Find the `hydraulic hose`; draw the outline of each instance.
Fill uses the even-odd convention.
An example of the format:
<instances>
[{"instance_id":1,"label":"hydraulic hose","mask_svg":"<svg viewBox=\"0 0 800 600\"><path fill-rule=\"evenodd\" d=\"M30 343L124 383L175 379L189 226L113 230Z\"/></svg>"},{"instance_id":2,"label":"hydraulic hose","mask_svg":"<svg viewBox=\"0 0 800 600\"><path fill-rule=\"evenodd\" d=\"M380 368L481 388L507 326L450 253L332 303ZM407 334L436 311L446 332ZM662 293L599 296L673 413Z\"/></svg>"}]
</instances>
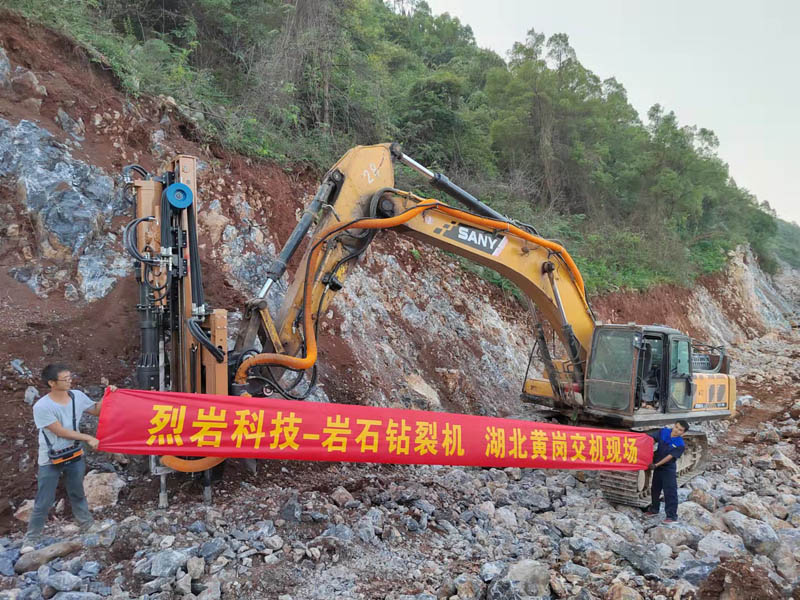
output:
<instances>
[{"instance_id":1,"label":"hydraulic hose","mask_svg":"<svg viewBox=\"0 0 800 600\"><path fill-rule=\"evenodd\" d=\"M137 172L142 177L146 180L149 180L151 177L150 173L143 167L138 164L132 164L126 166L122 168L122 174L124 179L130 180L130 171L132 170Z\"/></svg>"},{"instance_id":2,"label":"hydraulic hose","mask_svg":"<svg viewBox=\"0 0 800 600\"><path fill-rule=\"evenodd\" d=\"M143 222L155 220L155 217L151 216L136 218L125 226L123 233L123 245L132 257L143 264L158 265L159 263L158 259L148 258L142 255L138 250L135 243L132 239L138 225Z\"/></svg>"},{"instance_id":3,"label":"hydraulic hose","mask_svg":"<svg viewBox=\"0 0 800 600\"><path fill-rule=\"evenodd\" d=\"M588 311L583 279L574 261L565 248L554 242L531 234L506 221L500 221L475 215L468 212L453 208L436 200L426 201L418 197L422 203L394 217L382 218L363 218L344 224L334 224L323 231L313 245L308 259L304 282L303 315L303 331L306 344L306 353L304 357L288 356L275 353L263 353L248 358L242 362L236 372L234 380L238 385L246 383L248 369L255 366L273 364L296 370L306 370L315 364L317 356L317 347L311 306L312 296L308 291L312 283L313 276L318 267L318 257L324 241L330 236L347 229L385 229L400 226L427 210L435 210L470 223L498 231L504 231L560 254L574 279L580 295Z\"/></svg>"},{"instance_id":4,"label":"hydraulic hose","mask_svg":"<svg viewBox=\"0 0 800 600\"><path fill-rule=\"evenodd\" d=\"M160 460L163 465L176 471L185 472L199 472L208 470L222 463L226 459L219 457L206 457L195 460L189 460L180 458L176 456L162 456Z\"/></svg>"},{"instance_id":5,"label":"hydraulic hose","mask_svg":"<svg viewBox=\"0 0 800 600\"><path fill-rule=\"evenodd\" d=\"M224 352L214 345L210 339L203 330L197 317L191 317L186 320L187 328L196 341L206 348L212 355L218 363L222 363L225 356Z\"/></svg>"},{"instance_id":6,"label":"hydraulic hose","mask_svg":"<svg viewBox=\"0 0 800 600\"><path fill-rule=\"evenodd\" d=\"M165 248L171 248L172 244L172 240L170 238L171 216L171 209L166 194L166 190L163 191L161 197L161 206L160 210L161 218L160 244L162 249L162 254Z\"/></svg>"},{"instance_id":7,"label":"hydraulic hose","mask_svg":"<svg viewBox=\"0 0 800 600\"><path fill-rule=\"evenodd\" d=\"M189 258L191 274L192 300L198 309L202 309L205 303L204 298L204 291L203 287L201 266L199 260L199 253L195 213L191 206L188 211Z\"/></svg>"}]
</instances>

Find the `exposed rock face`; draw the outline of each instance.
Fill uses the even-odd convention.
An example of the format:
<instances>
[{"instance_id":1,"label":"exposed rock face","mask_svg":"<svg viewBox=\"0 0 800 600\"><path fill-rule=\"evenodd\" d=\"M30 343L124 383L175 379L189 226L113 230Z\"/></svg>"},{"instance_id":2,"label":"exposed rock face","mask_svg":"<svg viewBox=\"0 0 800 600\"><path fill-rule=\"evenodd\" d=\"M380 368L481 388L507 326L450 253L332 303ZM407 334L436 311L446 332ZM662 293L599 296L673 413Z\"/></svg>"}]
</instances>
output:
<instances>
[{"instance_id":1,"label":"exposed rock face","mask_svg":"<svg viewBox=\"0 0 800 600\"><path fill-rule=\"evenodd\" d=\"M101 236L103 221L116 214L126 214L127 207L115 189L113 179L100 170L72 158L71 153L46 130L28 121L22 121L15 126L0 118L0 175L16 178L20 199L38 222L40 247L46 256L65 258L79 254L92 239Z\"/></svg>"},{"instance_id":2,"label":"exposed rock face","mask_svg":"<svg viewBox=\"0 0 800 600\"><path fill-rule=\"evenodd\" d=\"M47 297L49 289L74 272L84 298L91 300L104 296L116 280L129 271L129 261L120 250L116 236L107 232L108 223L113 216L127 213L129 209L111 178L99 169L72 158L70 151L47 131L29 121L22 121L15 126L0 118L0 175L16 181L17 197L35 225L35 239L39 256L64 264L63 274L59 271L53 276L35 261L11 269L12 276L28 285L41 297Z\"/></svg>"},{"instance_id":3,"label":"exposed rock face","mask_svg":"<svg viewBox=\"0 0 800 600\"><path fill-rule=\"evenodd\" d=\"M11 78L11 89L21 98L29 99L47 96L47 90L39 81L37 76L31 71L17 65Z\"/></svg>"},{"instance_id":4,"label":"exposed rock face","mask_svg":"<svg viewBox=\"0 0 800 600\"><path fill-rule=\"evenodd\" d=\"M729 344L738 343L750 338L756 337L768 330L790 330L790 325L785 316L794 312L790 301L776 289L775 282L767 276L759 269L754 267L756 260L749 250L741 248L731 253L724 277L725 285L713 291L714 295L704 288L697 289L691 304L690 316L700 329L706 331L714 341ZM730 314L738 314L742 317L737 321L730 318Z\"/></svg>"},{"instance_id":5,"label":"exposed rock face","mask_svg":"<svg viewBox=\"0 0 800 600\"><path fill-rule=\"evenodd\" d=\"M442 266L416 272L415 278L409 278L397 256L369 252L349 276L345 287L333 303L343 317L338 334L353 348L370 347L372 352L358 354L364 371L370 373L374 388L391 390L389 397L374 396L369 399L372 404L435 410L441 402L446 411L455 391L447 384L451 377L459 393L483 398L474 411L491 415L506 410L516 398L527 363L530 337L519 325L509 325L493 306L483 301L484 282L473 282L472 294L464 294L441 276L441 270L458 271L458 265L448 261ZM459 305L439 301L443 294L456 296ZM456 372L442 378L442 370L456 368ZM431 354L430 358L419 356L422 349ZM481 335L474 334L479 327Z\"/></svg>"},{"instance_id":6,"label":"exposed rock face","mask_svg":"<svg viewBox=\"0 0 800 600\"><path fill-rule=\"evenodd\" d=\"M11 82L10 78L11 70L11 65L5 50L2 48L0 48L0 87L6 88L10 86Z\"/></svg>"},{"instance_id":7,"label":"exposed rock face","mask_svg":"<svg viewBox=\"0 0 800 600\"><path fill-rule=\"evenodd\" d=\"M56 119L62 129L71 135L75 139L79 141L84 141L85 127L82 118L74 119L61 107L59 107Z\"/></svg>"}]
</instances>

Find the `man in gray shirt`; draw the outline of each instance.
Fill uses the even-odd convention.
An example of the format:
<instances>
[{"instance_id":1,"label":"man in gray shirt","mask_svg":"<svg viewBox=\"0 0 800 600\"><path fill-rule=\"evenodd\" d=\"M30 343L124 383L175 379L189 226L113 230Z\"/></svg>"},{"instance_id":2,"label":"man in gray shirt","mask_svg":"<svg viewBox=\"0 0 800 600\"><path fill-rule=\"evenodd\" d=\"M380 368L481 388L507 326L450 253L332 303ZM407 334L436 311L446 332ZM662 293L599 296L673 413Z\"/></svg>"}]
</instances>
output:
<instances>
[{"instance_id":1,"label":"man in gray shirt","mask_svg":"<svg viewBox=\"0 0 800 600\"><path fill-rule=\"evenodd\" d=\"M26 546L31 546L39 541L49 512L54 502L57 485L62 473L74 516L82 531L87 531L93 523L84 491L83 482L85 471L85 462L83 456L71 461L54 464L49 452L57 452L84 441L95 450L99 442L96 438L78 431L83 412L98 416L100 412L100 402L96 403L80 390L71 390L72 375L68 367L61 364L50 364L42 371L42 378L51 390L33 405L34 422L39 430L38 475L38 488L26 535Z\"/></svg>"}]
</instances>

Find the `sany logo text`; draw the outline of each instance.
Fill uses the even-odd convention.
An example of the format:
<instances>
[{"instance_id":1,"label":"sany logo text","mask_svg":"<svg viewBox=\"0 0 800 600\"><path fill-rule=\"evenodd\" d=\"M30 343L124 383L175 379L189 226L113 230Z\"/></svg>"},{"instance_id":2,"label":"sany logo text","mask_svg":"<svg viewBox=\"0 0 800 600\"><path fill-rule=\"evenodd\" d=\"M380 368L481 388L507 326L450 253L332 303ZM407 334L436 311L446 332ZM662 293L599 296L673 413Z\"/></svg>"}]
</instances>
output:
<instances>
[{"instance_id":1,"label":"sany logo text","mask_svg":"<svg viewBox=\"0 0 800 600\"><path fill-rule=\"evenodd\" d=\"M458 226L458 239L469 243L472 245L478 245L491 252L493 252L502 239L502 236L496 236L482 231L462 226Z\"/></svg>"}]
</instances>

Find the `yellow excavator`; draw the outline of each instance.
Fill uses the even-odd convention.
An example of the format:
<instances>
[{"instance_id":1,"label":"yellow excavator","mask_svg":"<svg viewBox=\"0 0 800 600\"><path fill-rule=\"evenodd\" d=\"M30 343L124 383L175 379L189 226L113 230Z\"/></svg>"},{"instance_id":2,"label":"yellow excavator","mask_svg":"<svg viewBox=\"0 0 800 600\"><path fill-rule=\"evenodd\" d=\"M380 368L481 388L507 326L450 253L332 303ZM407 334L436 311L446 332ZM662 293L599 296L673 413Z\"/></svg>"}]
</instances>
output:
<instances>
[{"instance_id":1,"label":"yellow excavator","mask_svg":"<svg viewBox=\"0 0 800 600\"><path fill-rule=\"evenodd\" d=\"M512 281L528 299L537 319L531 341L545 372L543 378L529 377L532 360L522 382L521 398L565 422L647 431L684 419L695 422L727 418L735 413L736 389L724 348L695 342L678 330L659 325L601 324L593 316L578 267L563 245L541 236L535 228L503 216L440 174L434 173L403 153L396 143L353 147L330 169L285 245L269 267L263 288L248 304L233 349L227 347L227 313L205 305L197 243L196 158L179 155L160 176L152 176L136 164L125 168L124 175L136 192L136 217L125 230L124 244L135 260L139 292L142 353L136 372L140 389L303 399L314 385L318 324L330 301L346 282L348 271L380 230L391 229L488 267ZM639 506L649 505L650 471L633 472L602 472L597 482L611 501ZM464 209L395 188L395 166L400 163L417 172L433 187L460 202ZM210 469L220 462L216 457L194 460L163 456L151 465L162 478L162 505L166 505L165 473L172 470L206 473L206 496L210 497ZM697 473L708 453L706 436L697 430L686 438L687 449L677 464L679 483ZM288 265L306 239L308 243L277 315L270 312L266 298L273 285L285 276ZM561 343L548 346L546 327Z\"/></svg>"}]
</instances>

